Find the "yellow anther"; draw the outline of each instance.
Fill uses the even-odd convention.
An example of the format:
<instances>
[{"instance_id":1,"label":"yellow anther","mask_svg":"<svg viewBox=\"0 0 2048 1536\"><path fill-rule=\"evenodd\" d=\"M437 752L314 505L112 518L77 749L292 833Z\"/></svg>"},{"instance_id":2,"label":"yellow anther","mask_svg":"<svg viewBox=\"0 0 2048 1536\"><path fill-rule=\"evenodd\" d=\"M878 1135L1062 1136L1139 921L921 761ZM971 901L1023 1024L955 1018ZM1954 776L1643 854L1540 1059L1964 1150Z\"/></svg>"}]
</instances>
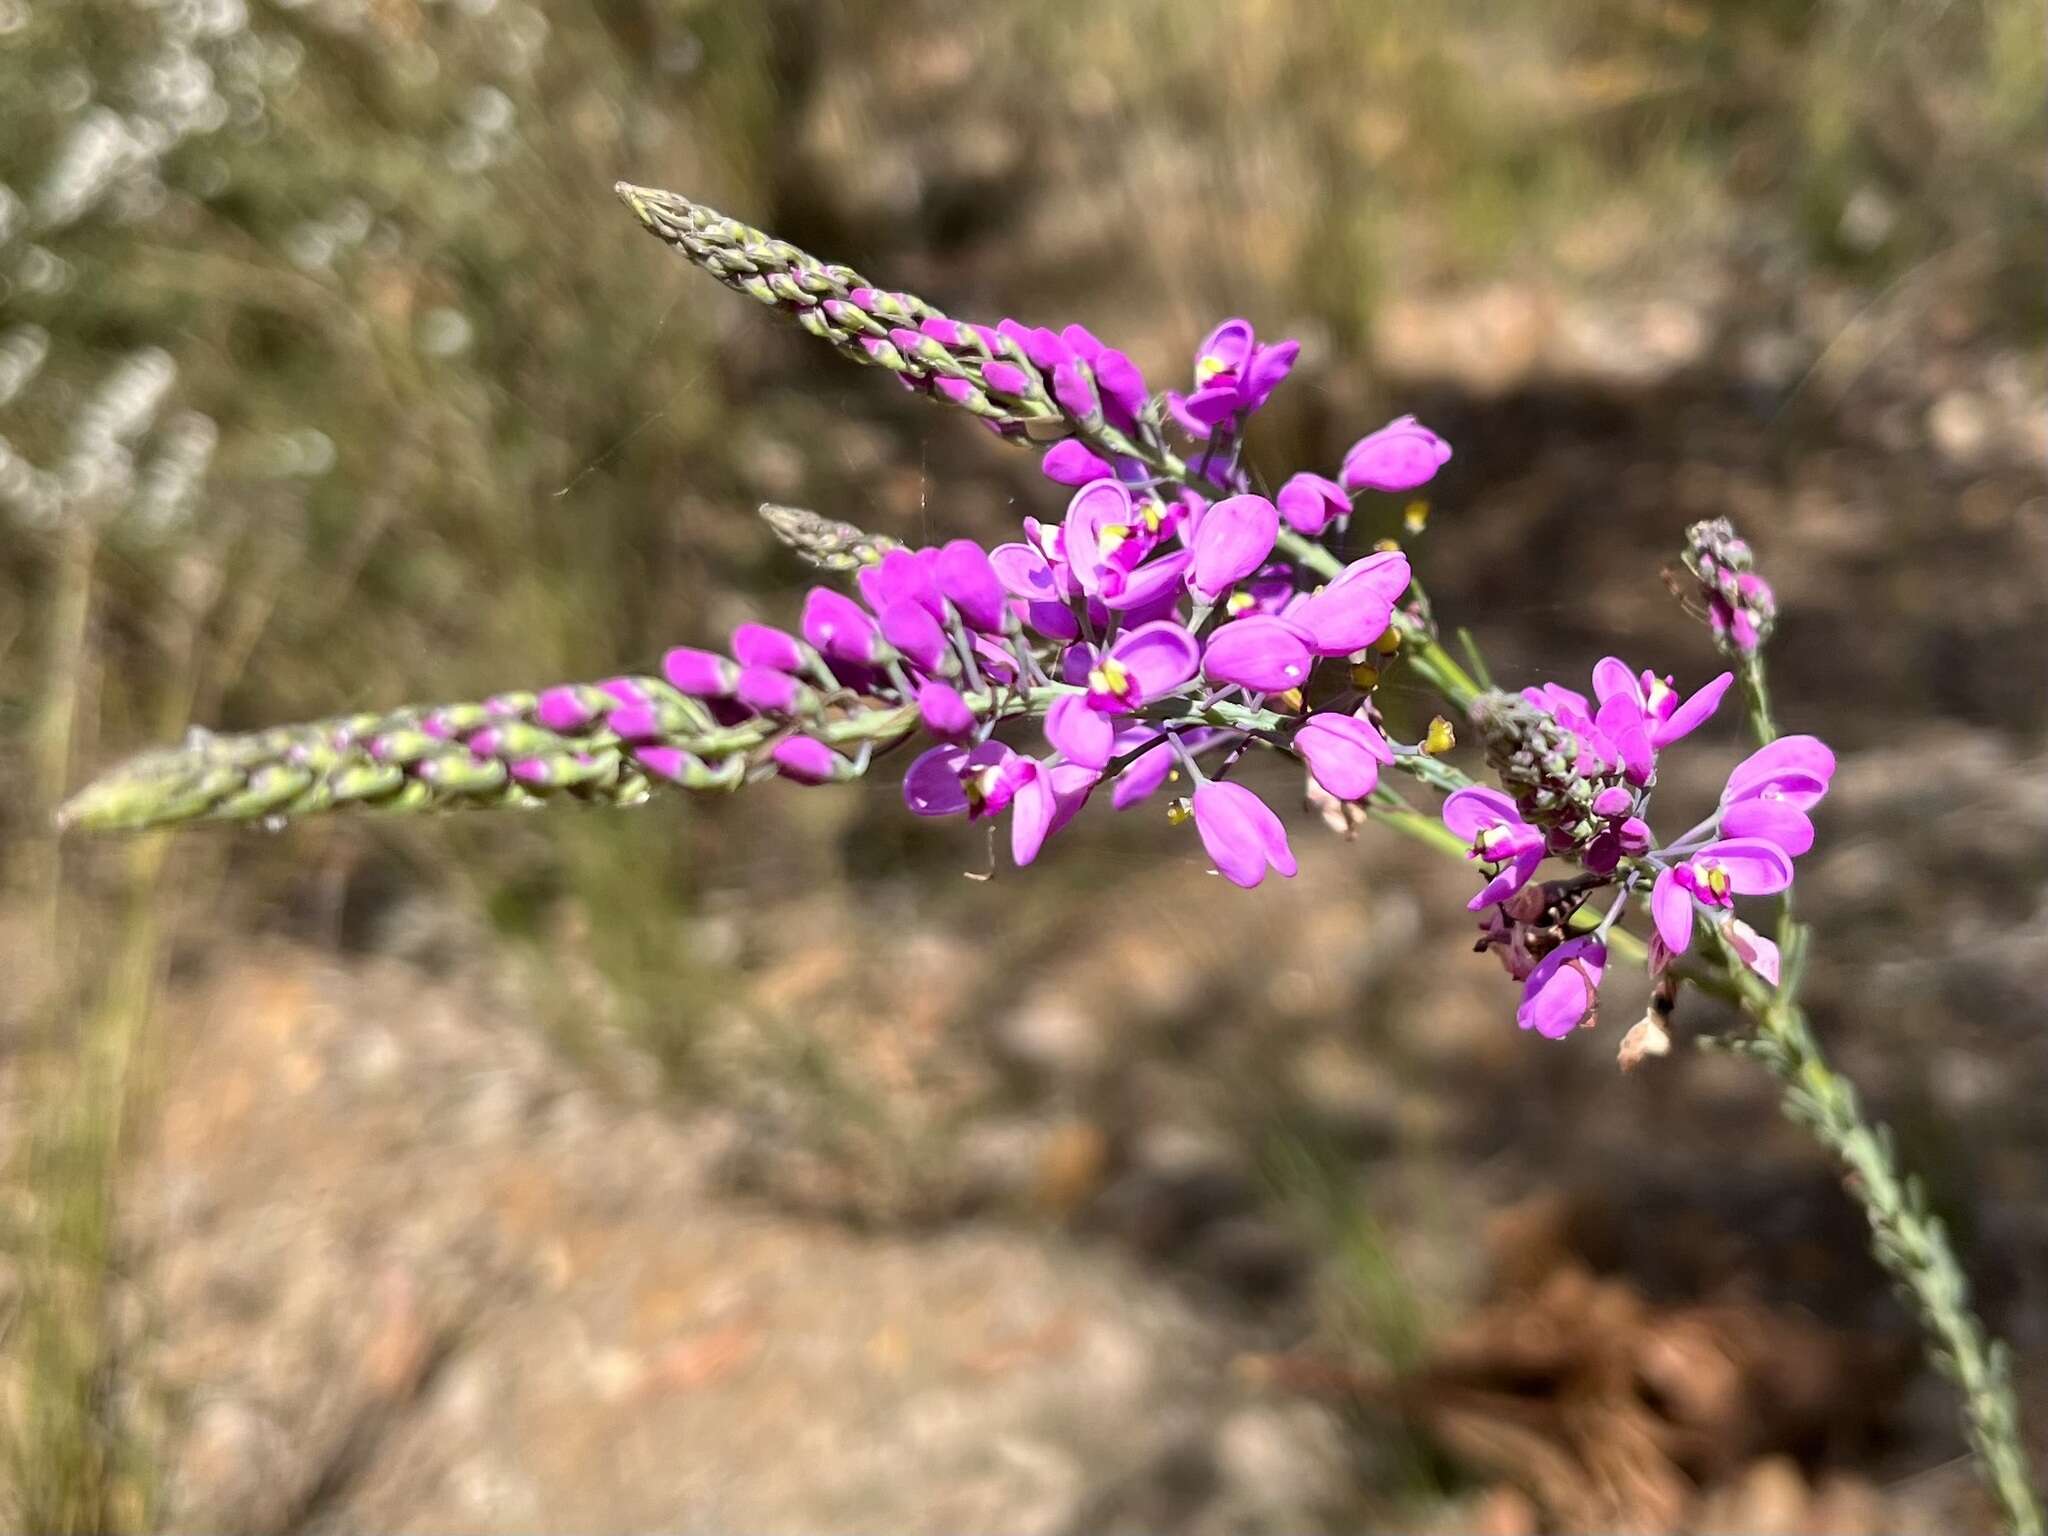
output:
<instances>
[{"instance_id":1,"label":"yellow anther","mask_svg":"<svg viewBox=\"0 0 2048 1536\"><path fill-rule=\"evenodd\" d=\"M1167 805L1167 817L1170 826L1179 826L1185 824L1192 816L1192 808L1185 798L1176 798Z\"/></svg>"},{"instance_id":2,"label":"yellow anther","mask_svg":"<svg viewBox=\"0 0 2048 1536\"><path fill-rule=\"evenodd\" d=\"M1238 616L1256 605L1257 600L1252 594L1239 590L1232 592L1225 602L1226 611L1233 617Z\"/></svg>"},{"instance_id":3,"label":"yellow anther","mask_svg":"<svg viewBox=\"0 0 2048 1536\"><path fill-rule=\"evenodd\" d=\"M1148 531L1156 534L1162 526L1165 510L1163 503L1153 500L1146 503L1140 512Z\"/></svg>"},{"instance_id":4,"label":"yellow anther","mask_svg":"<svg viewBox=\"0 0 2048 1536\"><path fill-rule=\"evenodd\" d=\"M1305 705L1301 689L1297 687L1269 696L1269 701L1275 709L1284 712L1300 712Z\"/></svg>"},{"instance_id":5,"label":"yellow anther","mask_svg":"<svg viewBox=\"0 0 2048 1536\"><path fill-rule=\"evenodd\" d=\"M1376 552L1398 552L1401 547L1398 540L1390 538L1385 538L1375 542L1374 548Z\"/></svg>"},{"instance_id":6,"label":"yellow anther","mask_svg":"<svg viewBox=\"0 0 2048 1536\"><path fill-rule=\"evenodd\" d=\"M1195 376L1198 383L1204 383L1217 374L1226 370L1228 365L1225 361L1210 353L1198 359L1195 366Z\"/></svg>"},{"instance_id":7,"label":"yellow anther","mask_svg":"<svg viewBox=\"0 0 2048 1536\"><path fill-rule=\"evenodd\" d=\"M1425 500L1417 499L1409 502L1404 509L1403 520L1405 529L1412 534L1418 534L1424 531L1427 526L1430 512L1430 504Z\"/></svg>"},{"instance_id":8,"label":"yellow anther","mask_svg":"<svg viewBox=\"0 0 2048 1536\"><path fill-rule=\"evenodd\" d=\"M1432 718L1422 745L1426 755L1439 756L1453 749L1456 744L1455 731L1450 721L1440 715Z\"/></svg>"},{"instance_id":9,"label":"yellow anther","mask_svg":"<svg viewBox=\"0 0 2048 1536\"><path fill-rule=\"evenodd\" d=\"M1350 677L1354 686L1362 690L1370 690L1378 685L1382 672L1376 667L1365 663L1360 663L1353 666L1350 671Z\"/></svg>"},{"instance_id":10,"label":"yellow anther","mask_svg":"<svg viewBox=\"0 0 2048 1536\"><path fill-rule=\"evenodd\" d=\"M1133 530L1126 524L1107 524L1098 529L1098 551L1105 556L1110 555L1131 537Z\"/></svg>"},{"instance_id":11,"label":"yellow anther","mask_svg":"<svg viewBox=\"0 0 2048 1536\"><path fill-rule=\"evenodd\" d=\"M1113 658L1105 658L1088 672L1087 682L1092 691L1120 698L1127 694L1129 679L1127 670Z\"/></svg>"},{"instance_id":12,"label":"yellow anther","mask_svg":"<svg viewBox=\"0 0 2048 1536\"><path fill-rule=\"evenodd\" d=\"M1390 626L1377 640L1374 647L1383 655L1392 656L1398 652L1402 644L1400 633Z\"/></svg>"}]
</instances>

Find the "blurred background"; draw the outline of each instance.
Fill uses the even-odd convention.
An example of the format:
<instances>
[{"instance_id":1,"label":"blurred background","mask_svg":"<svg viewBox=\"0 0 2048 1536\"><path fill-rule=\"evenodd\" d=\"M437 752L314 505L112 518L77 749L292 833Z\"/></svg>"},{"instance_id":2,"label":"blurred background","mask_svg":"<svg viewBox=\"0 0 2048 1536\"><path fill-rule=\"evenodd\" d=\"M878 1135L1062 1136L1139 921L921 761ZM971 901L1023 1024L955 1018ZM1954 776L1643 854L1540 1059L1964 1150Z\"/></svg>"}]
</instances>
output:
<instances>
[{"instance_id":1,"label":"blurred background","mask_svg":"<svg viewBox=\"0 0 2048 1536\"><path fill-rule=\"evenodd\" d=\"M1168 385L1224 314L1306 343L1252 443L1265 470L1329 469L1362 431L1411 410L1457 445L1413 553L1446 623L1470 625L1503 682L1577 681L1608 651L1697 683L1719 663L1658 580L1691 519L1735 517L1780 593L1779 716L1844 753L1802 889L1821 932L1808 994L1825 1039L1923 1170L2018 1366L2038 1456L2048 1424L2048 1009L2048 429L2044 14L2040 0L1388 0L532 4L527 0L0 0L0 1509L17 1529L568 1529L1956 1531L1986 1523L1942 1387L1868 1259L1855 1212L1748 1063L1685 1049L1623 1080L1612 1051L1643 997L1615 977L1601 1030L1559 1047L1514 1030L1512 984L1469 948L1463 871L1371 828L1352 846L1296 816L1300 879L1238 893L1157 813L1089 814L1032 870L995 870L977 833L905 817L892 782L520 819L355 820L56 846L49 807L114 757L182 734L607 675L792 608L807 579L750 514L767 497L906 537L989 536L1063 503L1029 458L834 357L649 240L609 191L616 177L679 190L965 317L1090 324ZM1666 777L1704 806L1741 747L1724 719Z\"/></svg>"}]
</instances>

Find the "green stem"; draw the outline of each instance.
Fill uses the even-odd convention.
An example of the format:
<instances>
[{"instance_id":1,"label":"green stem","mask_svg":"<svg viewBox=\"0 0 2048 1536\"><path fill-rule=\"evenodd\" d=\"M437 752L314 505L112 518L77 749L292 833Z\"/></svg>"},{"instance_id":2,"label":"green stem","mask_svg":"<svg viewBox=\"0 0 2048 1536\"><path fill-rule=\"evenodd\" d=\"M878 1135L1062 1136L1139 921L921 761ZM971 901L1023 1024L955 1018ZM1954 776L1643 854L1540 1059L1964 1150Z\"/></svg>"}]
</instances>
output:
<instances>
[{"instance_id":1,"label":"green stem","mask_svg":"<svg viewBox=\"0 0 2048 1536\"><path fill-rule=\"evenodd\" d=\"M1773 718L1762 655L1760 649L1738 657L1737 679L1744 696L1753 732L1761 745L1769 745L1779 734Z\"/></svg>"},{"instance_id":2,"label":"green stem","mask_svg":"<svg viewBox=\"0 0 2048 1536\"><path fill-rule=\"evenodd\" d=\"M1930 1211L1920 1181L1902 1172L1890 1130L1863 1119L1855 1087L1830 1066L1791 990L1775 989L1743 964L1719 934L1710 929L1745 1013L1756 1026L1756 1037L1736 1047L1761 1061L1782 1083L1784 1110L1837 1158L1848 1172L1847 1187L1869 1221L1874 1256L1911 1299L1930 1343L1930 1358L1962 1394L1966 1432L1988 1489L2000 1507L2004 1528L2014 1536L2043 1536L2043 1514L2023 1449L2006 1348L1989 1337L1970 1305L1968 1282L1939 1218ZM1804 948L1807 929L1786 924L1788 981L1797 973L1793 958Z\"/></svg>"}]
</instances>

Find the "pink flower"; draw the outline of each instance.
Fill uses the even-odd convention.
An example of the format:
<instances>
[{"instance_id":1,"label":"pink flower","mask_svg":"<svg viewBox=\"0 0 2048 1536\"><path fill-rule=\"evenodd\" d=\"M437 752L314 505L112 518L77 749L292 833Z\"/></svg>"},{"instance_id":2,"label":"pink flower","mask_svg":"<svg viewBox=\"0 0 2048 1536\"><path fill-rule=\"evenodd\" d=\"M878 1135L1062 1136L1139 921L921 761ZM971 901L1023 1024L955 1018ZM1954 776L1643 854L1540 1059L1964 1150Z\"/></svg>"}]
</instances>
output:
<instances>
[{"instance_id":1,"label":"pink flower","mask_svg":"<svg viewBox=\"0 0 2048 1536\"><path fill-rule=\"evenodd\" d=\"M1205 849L1221 874L1243 889L1258 886L1269 867L1288 878L1298 871L1280 819L1251 790L1231 782L1207 781L1195 789L1192 799L1194 821Z\"/></svg>"},{"instance_id":2,"label":"pink flower","mask_svg":"<svg viewBox=\"0 0 2048 1536\"><path fill-rule=\"evenodd\" d=\"M1452 455L1449 445L1410 415L1398 418L1353 444L1345 456L1339 478L1347 490L1367 489L1384 492L1403 492L1426 484Z\"/></svg>"},{"instance_id":3,"label":"pink flower","mask_svg":"<svg viewBox=\"0 0 2048 1536\"><path fill-rule=\"evenodd\" d=\"M1256 615L1223 625L1210 638L1203 654L1203 674L1213 683L1242 686L1257 693L1280 692L1305 684L1316 660L1307 636L1288 620Z\"/></svg>"},{"instance_id":4,"label":"pink flower","mask_svg":"<svg viewBox=\"0 0 2048 1536\"><path fill-rule=\"evenodd\" d=\"M1393 763L1394 753L1379 731L1361 717L1331 712L1312 713L1297 731L1291 745L1304 758L1315 781L1339 800L1354 801L1368 796L1377 785L1380 766Z\"/></svg>"},{"instance_id":5,"label":"pink flower","mask_svg":"<svg viewBox=\"0 0 2048 1536\"><path fill-rule=\"evenodd\" d=\"M1217 502L1202 515L1192 540L1193 559L1186 583L1199 602L1213 606L1234 583L1258 571L1269 560L1278 534L1279 516L1272 502L1258 495L1238 495Z\"/></svg>"},{"instance_id":6,"label":"pink flower","mask_svg":"<svg viewBox=\"0 0 2048 1536\"><path fill-rule=\"evenodd\" d=\"M1658 934L1673 955L1685 952L1691 943L1695 907L1711 910L1731 909L1736 895L1770 895L1788 888L1793 880L1792 856L1775 843L1761 838L1732 838L1711 843L1680 864L1661 870L1652 887L1651 911Z\"/></svg>"},{"instance_id":7,"label":"pink flower","mask_svg":"<svg viewBox=\"0 0 2048 1536\"><path fill-rule=\"evenodd\" d=\"M1525 822L1512 799L1498 790L1476 786L1457 790L1446 799L1441 813L1445 826L1469 845L1468 857L1479 862L1505 865L1468 904L1468 910L1477 911L1507 899L1529 882L1546 854L1543 832Z\"/></svg>"},{"instance_id":8,"label":"pink flower","mask_svg":"<svg viewBox=\"0 0 2048 1536\"><path fill-rule=\"evenodd\" d=\"M1565 941L1537 964L1524 983L1524 998L1517 1012L1517 1023L1523 1030L1532 1029L1547 1038L1561 1040L1580 1027L1590 1027L1597 1021L1597 995L1604 973L1606 950L1603 943L1587 935Z\"/></svg>"},{"instance_id":9,"label":"pink flower","mask_svg":"<svg viewBox=\"0 0 2048 1536\"><path fill-rule=\"evenodd\" d=\"M1351 510L1350 498L1344 488L1336 482L1317 474L1302 472L1292 476L1282 485L1275 498L1279 512L1292 529L1307 536L1319 536L1335 519L1347 516Z\"/></svg>"},{"instance_id":10,"label":"pink flower","mask_svg":"<svg viewBox=\"0 0 2048 1536\"><path fill-rule=\"evenodd\" d=\"M1112 715L1140 708L1145 702L1173 693L1195 676L1200 663L1201 645L1185 627L1168 619L1142 625L1120 636L1107 653L1086 672L1089 707Z\"/></svg>"}]
</instances>

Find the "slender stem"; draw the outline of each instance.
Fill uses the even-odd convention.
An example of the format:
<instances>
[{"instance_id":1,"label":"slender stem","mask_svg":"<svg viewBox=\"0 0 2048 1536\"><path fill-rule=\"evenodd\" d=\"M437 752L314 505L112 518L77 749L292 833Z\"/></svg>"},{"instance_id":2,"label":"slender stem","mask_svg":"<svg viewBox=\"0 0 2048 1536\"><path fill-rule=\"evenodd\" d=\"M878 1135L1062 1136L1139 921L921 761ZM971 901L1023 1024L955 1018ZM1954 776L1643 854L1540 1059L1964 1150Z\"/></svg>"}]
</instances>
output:
<instances>
[{"instance_id":1,"label":"slender stem","mask_svg":"<svg viewBox=\"0 0 2048 1536\"><path fill-rule=\"evenodd\" d=\"M1965 1431L2010 1536L2044 1536L2044 1514L2024 1451L2006 1347L1990 1337L1970 1305L1968 1282L1940 1220L1929 1210L1920 1180L1902 1171L1889 1127L1863 1119L1855 1086L1830 1066L1796 997L1811 931L1794 921L1789 891L1782 896L1778 929L1785 983L1775 989L1743 963L1719 929L1710 929L1743 1011L1756 1026L1757 1036L1737 1047L1763 1062L1781 1082L1784 1110L1835 1156L1848 1171L1847 1190L1866 1213L1875 1258L1911 1298L1928 1339L1930 1359L1962 1394ZM1777 738L1762 654L1754 649L1738 657L1738 678L1756 739L1765 746Z\"/></svg>"},{"instance_id":2,"label":"slender stem","mask_svg":"<svg viewBox=\"0 0 2048 1536\"><path fill-rule=\"evenodd\" d=\"M1776 739L1779 733L1772 715L1770 700L1761 650L1753 650L1739 657L1737 669L1738 682L1744 696L1753 732L1761 745L1767 745Z\"/></svg>"},{"instance_id":3,"label":"slender stem","mask_svg":"<svg viewBox=\"0 0 2048 1536\"><path fill-rule=\"evenodd\" d=\"M1848 1171L1847 1188L1870 1222L1874 1257L1911 1298L1930 1342L1932 1362L1962 1393L1966 1433L2011 1536L2043 1536L2043 1511L2026 1465L2006 1347L1989 1337L1971 1307L1967 1280L1940 1219L1930 1211L1920 1181L1902 1172L1890 1129L1864 1120L1854 1086L1831 1067L1813 1034L1806 1014L1790 991L1773 988L1745 965L1716 931L1710 931L1757 1036L1736 1047L1760 1061L1781 1081L1785 1111L1834 1155ZM1784 931L1793 952L1803 950L1807 930L1789 923Z\"/></svg>"}]
</instances>

